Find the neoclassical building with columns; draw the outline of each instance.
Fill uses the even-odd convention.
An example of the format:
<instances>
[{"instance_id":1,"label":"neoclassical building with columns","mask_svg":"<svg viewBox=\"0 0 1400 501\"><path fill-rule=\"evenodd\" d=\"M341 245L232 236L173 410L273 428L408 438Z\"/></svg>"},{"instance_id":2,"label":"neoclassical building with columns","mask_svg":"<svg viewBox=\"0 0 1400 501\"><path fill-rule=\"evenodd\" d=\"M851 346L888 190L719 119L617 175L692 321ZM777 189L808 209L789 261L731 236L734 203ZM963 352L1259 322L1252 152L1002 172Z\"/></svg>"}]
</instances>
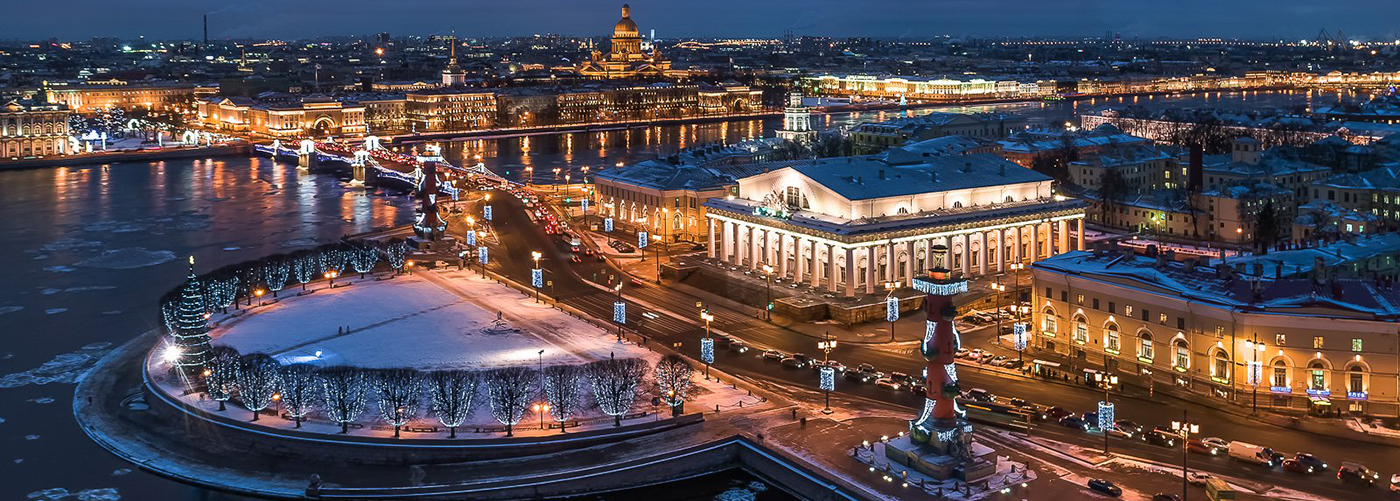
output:
<instances>
[{"instance_id":1,"label":"neoclassical building with columns","mask_svg":"<svg viewBox=\"0 0 1400 501\"><path fill-rule=\"evenodd\" d=\"M1011 270L1011 263L1028 263L1084 245L1079 227L1085 215L1085 203L1053 195L1051 178L990 154L945 156L912 152L897 148L875 155L771 163L765 172L738 180L737 196L710 199L706 204L709 229L708 257L754 270L770 265L775 275L850 297L884 291L885 282L899 282L906 287L923 270L933 266L931 249L936 245L948 246L947 265L967 276L994 274Z\"/></svg>"}]
</instances>

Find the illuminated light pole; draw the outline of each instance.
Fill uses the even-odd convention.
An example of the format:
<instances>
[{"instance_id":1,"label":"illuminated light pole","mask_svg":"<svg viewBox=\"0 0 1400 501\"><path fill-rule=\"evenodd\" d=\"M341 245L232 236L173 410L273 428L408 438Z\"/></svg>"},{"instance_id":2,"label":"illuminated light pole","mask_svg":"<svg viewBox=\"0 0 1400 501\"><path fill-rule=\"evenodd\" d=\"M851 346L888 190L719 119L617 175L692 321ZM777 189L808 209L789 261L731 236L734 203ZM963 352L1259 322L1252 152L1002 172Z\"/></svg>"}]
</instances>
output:
<instances>
[{"instance_id":1,"label":"illuminated light pole","mask_svg":"<svg viewBox=\"0 0 1400 501\"><path fill-rule=\"evenodd\" d=\"M1106 375L1102 371L1094 375L1095 382L1104 389L1104 400L1100 403L1099 410L1099 425L1104 437L1104 455L1109 457L1109 436L1107 426L1113 425L1111 418L1105 415L1105 412L1112 413L1115 406L1109 401L1110 389L1119 383L1119 379L1117 375Z\"/></svg>"},{"instance_id":2,"label":"illuminated light pole","mask_svg":"<svg viewBox=\"0 0 1400 501\"><path fill-rule=\"evenodd\" d=\"M261 298L265 293L264 289L259 288L254 291L254 295L258 298L259 302L259 305L262 305Z\"/></svg>"},{"instance_id":3,"label":"illuminated light pole","mask_svg":"<svg viewBox=\"0 0 1400 501\"><path fill-rule=\"evenodd\" d=\"M820 388L825 394L825 407L822 411L825 415L833 412L830 407L830 394L834 389L834 369L830 365L829 353L837 346L837 340L830 339L829 331L824 334L825 339L818 342L818 348L822 350L824 354L823 364L820 370L820 377L819 384Z\"/></svg>"},{"instance_id":4,"label":"illuminated light pole","mask_svg":"<svg viewBox=\"0 0 1400 501\"><path fill-rule=\"evenodd\" d=\"M618 343L622 342L623 327L625 324L626 304L623 300L622 294L623 282L622 277L618 276L618 281L614 288L617 294L617 299L614 304L613 319L618 325L617 336Z\"/></svg>"},{"instance_id":5,"label":"illuminated light pole","mask_svg":"<svg viewBox=\"0 0 1400 501\"><path fill-rule=\"evenodd\" d=\"M395 408L395 427L394 438L400 438L400 431L401 425L397 423L402 423L402 414L406 411L405 407L402 406Z\"/></svg>"},{"instance_id":6,"label":"illuminated light pole","mask_svg":"<svg viewBox=\"0 0 1400 501\"><path fill-rule=\"evenodd\" d=\"M1245 345L1252 355L1253 359L1250 363L1248 369L1248 375L1249 381L1252 387L1252 408L1251 415L1257 414L1257 402L1258 388L1263 377L1263 373L1261 364L1259 360L1259 354L1265 350L1265 345L1259 342L1257 332L1252 334L1252 340L1245 340Z\"/></svg>"},{"instance_id":7,"label":"illuminated light pole","mask_svg":"<svg viewBox=\"0 0 1400 501\"><path fill-rule=\"evenodd\" d=\"M890 323L890 343L895 342L895 323L899 318L899 305L898 298L894 297L894 293L899 287L899 282L884 282L884 288L888 291L886 299L887 315L887 319Z\"/></svg>"},{"instance_id":8,"label":"illuminated light pole","mask_svg":"<svg viewBox=\"0 0 1400 501\"><path fill-rule=\"evenodd\" d=\"M558 182L559 176L561 169L556 167L552 170L553 174L553 183L554 192L558 193Z\"/></svg>"},{"instance_id":9,"label":"illuminated light pole","mask_svg":"<svg viewBox=\"0 0 1400 501\"><path fill-rule=\"evenodd\" d=\"M1000 283L1000 277L998 277L998 283L992 284L991 288L996 295L994 302L996 310L997 327L995 336L997 346L1002 346L1001 334L1002 322L1002 294L1006 291L1006 286Z\"/></svg>"},{"instance_id":10,"label":"illuminated light pole","mask_svg":"<svg viewBox=\"0 0 1400 501\"><path fill-rule=\"evenodd\" d=\"M1172 421L1171 426L1172 430L1176 431L1182 438L1183 442L1182 451L1182 493L1181 500L1186 501L1189 481L1187 476L1188 472L1187 462L1189 445L1188 445L1190 435L1199 433L1199 425L1194 423L1190 423L1186 421L1187 410L1183 409L1182 421Z\"/></svg>"},{"instance_id":11,"label":"illuminated light pole","mask_svg":"<svg viewBox=\"0 0 1400 501\"><path fill-rule=\"evenodd\" d=\"M702 360L705 364L705 372L704 377L708 382L709 378L710 366L714 361L713 340L711 337L711 323L715 317L706 309L703 309L700 314L701 319L705 321L705 337L701 341L701 354Z\"/></svg>"},{"instance_id":12,"label":"illuminated light pole","mask_svg":"<svg viewBox=\"0 0 1400 501\"><path fill-rule=\"evenodd\" d=\"M533 178L533 170L534 170L533 166L527 166L525 169L527 174L525 183L526 187L532 186Z\"/></svg>"},{"instance_id":13,"label":"illuminated light pole","mask_svg":"<svg viewBox=\"0 0 1400 501\"><path fill-rule=\"evenodd\" d=\"M542 271L539 265L539 261L542 256L542 253L537 251L532 251L531 256L534 262L534 266L532 270L532 287L535 288L535 297L537 304L540 299L540 289L543 285L542 280Z\"/></svg>"},{"instance_id":14,"label":"illuminated light pole","mask_svg":"<svg viewBox=\"0 0 1400 501\"><path fill-rule=\"evenodd\" d=\"M331 270L324 273L324 277L328 280L328 288L334 288L334 279L338 276L338 272L335 270Z\"/></svg>"},{"instance_id":15,"label":"illuminated light pole","mask_svg":"<svg viewBox=\"0 0 1400 501\"><path fill-rule=\"evenodd\" d=\"M656 280L658 284L661 283L661 276L662 272L661 267L661 248L665 245L668 240L669 232L669 208L662 208L663 214L661 223L663 232L663 236L662 245L656 246L656 255L657 275Z\"/></svg>"},{"instance_id":16,"label":"illuminated light pole","mask_svg":"<svg viewBox=\"0 0 1400 501\"><path fill-rule=\"evenodd\" d=\"M765 276L765 295L766 299L764 308L764 314L765 320L771 321L771 311L773 307L771 295L771 276L774 269L771 265L763 264L761 268Z\"/></svg>"}]
</instances>

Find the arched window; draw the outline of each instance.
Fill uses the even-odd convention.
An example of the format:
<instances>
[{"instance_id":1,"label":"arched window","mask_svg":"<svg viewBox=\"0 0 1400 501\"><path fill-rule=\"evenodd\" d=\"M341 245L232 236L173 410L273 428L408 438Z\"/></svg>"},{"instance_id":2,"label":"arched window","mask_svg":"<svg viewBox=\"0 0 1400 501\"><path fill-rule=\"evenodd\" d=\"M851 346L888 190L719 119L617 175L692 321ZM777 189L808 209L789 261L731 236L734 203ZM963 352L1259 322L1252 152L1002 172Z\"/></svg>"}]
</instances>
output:
<instances>
[{"instance_id":1,"label":"arched window","mask_svg":"<svg viewBox=\"0 0 1400 501\"><path fill-rule=\"evenodd\" d=\"M897 214L902 215L908 214L909 212L908 208L903 207L899 207L897 210Z\"/></svg>"},{"instance_id":2,"label":"arched window","mask_svg":"<svg viewBox=\"0 0 1400 501\"><path fill-rule=\"evenodd\" d=\"M1043 332L1046 337L1055 337L1057 333L1057 323L1054 312L1053 310L1047 308L1044 312L1043 317Z\"/></svg>"},{"instance_id":3,"label":"arched window","mask_svg":"<svg viewBox=\"0 0 1400 501\"><path fill-rule=\"evenodd\" d=\"M955 201L953 204L953 208L962 208L963 206L963 204L959 201Z\"/></svg>"},{"instance_id":4,"label":"arched window","mask_svg":"<svg viewBox=\"0 0 1400 501\"><path fill-rule=\"evenodd\" d=\"M1274 362L1272 370L1272 386L1280 388L1285 388L1289 387L1288 378L1288 369L1285 360L1280 359Z\"/></svg>"},{"instance_id":5,"label":"arched window","mask_svg":"<svg viewBox=\"0 0 1400 501\"><path fill-rule=\"evenodd\" d=\"M1080 344L1085 344L1087 341L1087 324L1084 317L1077 317L1075 321L1075 326L1074 341Z\"/></svg>"},{"instance_id":6,"label":"arched window","mask_svg":"<svg viewBox=\"0 0 1400 501\"><path fill-rule=\"evenodd\" d=\"M1230 362L1227 353L1223 350L1216 350L1212 367L1212 376L1224 382L1229 382L1231 377Z\"/></svg>"},{"instance_id":7,"label":"arched window","mask_svg":"<svg viewBox=\"0 0 1400 501\"><path fill-rule=\"evenodd\" d=\"M1176 338L1173 342L1173 367L1183 372L1190 368L1190 352L1185 338Z\"/></svg>"},{"instance_id":8,"label":"arched window","mask_svg":"<svg viewBox=\"0 0 1400 501\"><path fill-rule=\"evenodd\" d=\"M1105 326L1104 335L1104 346L1106 351L1113 354L1119 354L1121 350L1118 326L1116 324L1110 323Z\"/></svg>"},{"instance_id":9,"label":"arched window","mask_svg":"<svg viewBox=\"0 0 1400 501\"><path fill-rule=\"evenodd\" d=\"M1140 333L1139 338L1138 356L1150 363L1154 357L1154 351L1152 341L1152 335L1148 332L1145 331Z\"/></svg>"},{"instance_id":10,"label":"arched window","mask_svg":"<svg viewBox=\"0 0 1400 501\"><path fill-rule=\"evenodd\" d=\"M1309 367L1309 389L1321 391L1326 389L1326 383L1325 379L1326 371L1323 365L1320 361L1313 361Z\"/></svg>"},{"instance_id":11,"label":"arched window","mask_svg":"<svg viewBox=\"0 0 1400 501\"><path fill-rule=\"evenodd\" d=\"M1005 197L1005 201L1006 203L1010 203L1014 202L1014 197L1008 195L1008 196Z\"/></svg>"},{"instance_id":12,"label":"arched window","mask_svg":"<svg viewBox=\"0 0 1400 501\"><path fill-rule=\"evenodd\" d=\"M1348 371L1348 392L1355 394L1361 394L1365 392L1364 383L1364 373L1363 368L1359 365L1353 365Z\"/></svg>"}]
</instances>

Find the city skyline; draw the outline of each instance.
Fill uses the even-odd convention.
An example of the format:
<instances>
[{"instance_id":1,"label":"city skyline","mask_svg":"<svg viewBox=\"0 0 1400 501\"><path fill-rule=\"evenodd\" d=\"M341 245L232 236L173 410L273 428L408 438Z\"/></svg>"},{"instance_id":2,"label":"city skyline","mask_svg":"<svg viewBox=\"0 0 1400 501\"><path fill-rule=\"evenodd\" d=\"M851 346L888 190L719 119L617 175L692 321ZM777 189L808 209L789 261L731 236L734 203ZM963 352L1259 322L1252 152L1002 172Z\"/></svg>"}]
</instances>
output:
<instances>
[{"instance_id":1,"label":"city skyline","mask_svg":"<svg viewBox=\"0 0 1400 501\"><path fill-rule=\"evenodd\" d=\"M1120 34L1125 38L1231 38L1293 41L1314 38L1319 29L1344 32L1350 38L1379 41L1396 40L1400 31L1384 22L1400 15L1400 4L1373 0L1326 6L1300 0L1232 2L1224 5L1200 0L1181 2L1162 12L1157 2L1123 2L1077 1L1068 5L1018 0L998 2L879 0L857 9L828 0L800 3L785 0L754 5L731 1L702 11L678 2L641 2L634 6L638 21L661 38L755 37L778 38L788 29L798 36L925 38L934 36L1005 37L1060 37ZM366 15L381 4L362 0L335 2L316 0L278 6L260 0L229 5L208 2L170 3L149 9L128 9L88 0L74 2L73 9L93 14L76 20L62 12L33 5L12 5L17 23L5 28L11 39L82 39L94 36L163 39L198 39L201 35L200 16L210 15L210 38L262 38L293 39L383 32L426 35L455 33L465 37L517 36L552 33L574 36L602 36L595 27L616 17L619 1L570 2L545 0L528 9L475 2L443 6L429 0L397 1L392 12Z\"/></svg>"}]
</instances>

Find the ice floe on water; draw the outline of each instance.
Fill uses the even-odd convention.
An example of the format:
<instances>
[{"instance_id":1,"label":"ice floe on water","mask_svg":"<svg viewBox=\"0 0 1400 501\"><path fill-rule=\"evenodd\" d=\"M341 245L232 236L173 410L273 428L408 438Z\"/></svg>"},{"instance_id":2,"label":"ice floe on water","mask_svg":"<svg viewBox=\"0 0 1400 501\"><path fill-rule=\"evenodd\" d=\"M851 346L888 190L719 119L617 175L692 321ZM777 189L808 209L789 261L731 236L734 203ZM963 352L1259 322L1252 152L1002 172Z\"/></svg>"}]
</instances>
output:
<instances>
[{"instance_id":1,"label":"ice floe on water","mask_svg":"<svg viewBox=\"0 0 1400 501\"><path fill-rule=\"evenodd\" d=\"M41 291L43 295L51 295L63 292L64 293L94 291L109 290L116 289L116 286L107 286L83 286L63 288L46 288Z\"/></svg>"},{"instance_id":2,"label":"ice floe on water","mask_svg":"<svg viewBox=\"0 0 1400 501\"><path fill-rule=\"evenodd\" d=\"M226 251L234 251L241 250L241 247L235 246L231 246L229 247L225 247L221 250Z\"/></svg>"},{"instance_id":3,"label":"ice floe on water","mask_svg":"<svg viewBox=\"0 0 1400 501\"><path fill-rule=\"evenodd\" d=\"M97 248L103 245L101 241L79 239L71 238L62 238L40 247L41 250L50 252L72 250Z\"/></svg>"},{"instance_id":4,"label":"ice floe on water","mask_svg":"<svg viewBox=\"0 0 1400 501\"><path fill-rule=\"evenodd\" d=\"M120 249L104 251L101 255L77 262L77 266L113 269L131 269L158 265L175 259L174 253L167 250L150 250L140 247L133 247Z\"/></svg>"},{"instance_id":5,"label":"ice floe on water","mask_svg":"<svg viewBox=\"0 0 1400 501\"><path fill-rule=\"evenodd\" d=\"M31 441L40 439L42 435L36 434L30 434L25 436L26 440L31 440Z\"/></svg>"},{"instance_id":6,"label":"ice floe on water","mask_svg":"<svg viewBox=\"0 0 1400 501\"><path fill-rule=\"evenodd\" d=\"M144 231L150 228L150 224L128 221L99 221L86 225L83 229L89 232L130 233Z\"/></svg>"},{"instance_id":7,"label":"ice floe on water","mask_svg":"<svg viewBox=\"0 0 1400 501\"><path fill-rule=\"evenodd\" d=\"M108 310L110 311L105 311L101 313L104 315L117 315L122 313L122 311L120 310Z\"/></svg>"},{"instance_id":8,"label":"ice floe on water","mask_svg":"<svg viewBox=\"0 0 1400 501\"><path fill-rule=\"evenodd\" d=\"M38 404L46 404L53 403L54 399L50 397L41 397L39 398L31 399L27 399L26 401Z\"/></svg>"},{"instance_id":9,"label":"ice floe on water","mask_svg":"<svg viewBox=\"0 0 1400 501\"><path fill-rule=\"evenodd\" d=\"M715 498L716 501L753 501L757 498L757 494L747 489L741 488L732 488L720 493Z\"/></svg>"},{"instance_id":10,"label":"ice floe on water","mask_svg":"<svg viewBox=\"0 0 1400 501\"><path fill-rule=\"evenodd\" d=\"M89 368L99 359L108 352L111 344L107 341L89 344L74 352L60 354L36 368L25 371L0 376L0 389L16 388L28 385L43 385L52 383L69 384L76 383Z\"/></svg>"},{"instance_id":11,"label":"ice floe on water","mask_svg":"<svg viewBox=\"0 0 1400 501\"><path fill-rule=\"evenodd\" d=\"M128 468L120 468L113 470L111 474L114 476L120 476L129 474L133 471Z\"/></svg>"},{"instance_id":12,"label":"ice floe on water","mask_svg":"<svg viewBox=\"0 0 1400 501\"><path fill-rule=\"evenodd\" d=\"M316 246L319 242L313 238L298 238L286 241L282 245L285 247L307 247Z\"/></svg>"},{"instance_id":13,"label":"ice floe on water","mask_svg":"<svg viewBox=\"0 0 1400 501\"><path fill-rule=\"evenodd\" d=\"M45 271L56 273L65 273L69 272L76 271L76 269L69 266L63 265L57 265L43 268L44 272Z\"/></svg>"},{"instance_id":14,"label":"ice floe on water","mask_svg":"<svg viewBox=\"0 0 1400 501\"><path fill-rule=\"evenodd\" d=\"M75 493L63 488L52 488L32 492L27 495L27 499L38 501L58 501L73 498L79 501L119 501L121 497L117 489L111 488L88 489L79 491Z\"/></svg>"},{"instance_id":15,"label":"ice floe on water","mask_svg":"<svg viewBox=\"0 0 1400 501\"><path fill-rule=\"evenodd\" d=\"M52 315L62 313L69 310L66 308L52 308L44 310L47 315Z\"/></svg>"},{"instance_id":16,"label":"ice floe on water","mask_svg":"<svg viewBox=\"0 0 1400 501\"><path fill-rule=\"evenodd\" d=\"M0 315L17 312L22 310L25 308L22 306L0 306Z\"/></svg>"},{"instance_id":17,"label":"ice floe on water","mask_svg":"<svg viewBox=\"0 0 1400 501\"><path fill-rule=\"evenodd\" d=\"M33 260L45 260L49 258L49 255L45 254L40 254L33 257Z\"/></svg>"}]
</instances>

